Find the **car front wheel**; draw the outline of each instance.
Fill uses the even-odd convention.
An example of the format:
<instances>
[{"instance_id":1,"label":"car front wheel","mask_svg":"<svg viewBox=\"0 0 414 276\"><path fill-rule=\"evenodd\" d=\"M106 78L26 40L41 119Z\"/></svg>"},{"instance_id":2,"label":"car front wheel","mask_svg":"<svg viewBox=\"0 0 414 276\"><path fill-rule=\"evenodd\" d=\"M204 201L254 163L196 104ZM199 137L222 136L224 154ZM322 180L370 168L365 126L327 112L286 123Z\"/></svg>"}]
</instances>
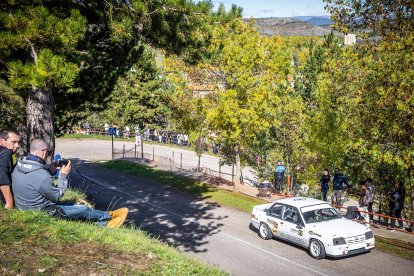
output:
<instances>
[{"instance_id":1,"label":"car front wheel","mask_svg":"<svg viewBox=\"0 0 414 276\"><path fill-rule=\"evenodd\" d=\"M309 252L312 257L316 259L321 259L325 258L325 250L324 245L318 240L314 239L312 240L311 241L309 247Z\"/></svg>"},{"instance_id":2,"label":"car front wheel","mask_svg":"<svg viewBox=\"0 0 414 276\"><path fill-rule=\"evenodd\" d=\"M259 235L262 239L267 240L272 238L272 234L269 228L266 223L261 223L259 227Z\"/></svg>"}]
</instances>

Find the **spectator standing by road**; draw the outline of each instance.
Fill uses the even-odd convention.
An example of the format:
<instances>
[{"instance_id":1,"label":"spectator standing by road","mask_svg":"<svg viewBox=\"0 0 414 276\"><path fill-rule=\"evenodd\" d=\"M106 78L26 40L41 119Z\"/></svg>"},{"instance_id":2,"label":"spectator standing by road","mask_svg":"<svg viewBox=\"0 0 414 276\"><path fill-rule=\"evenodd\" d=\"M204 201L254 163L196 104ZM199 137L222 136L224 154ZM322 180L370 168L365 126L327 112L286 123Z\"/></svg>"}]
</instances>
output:
<instances>
[{"instance_id":1,"label":"spectator standing by road","mask_svg":"<svg viewBox=\"0 0 414 276\"><path fill-rule=\"evenodd\" d=\"M128 125L125 127L124 138L130 139L129 138L130 134L130 128Z\"/></svg>"},{"instance_id":2,"label":"spectator standing by road","mask_svg":"<svg viewBox=\"0 0 414 276\"><path fill-rule=\"evenodd\" d=\"M286 168L281 160L279 160L275 169L275 190L276 192L280 192L283 188L282 185L284 177L284 173L286 169Z\"/></svg>"},{"instance_id":3,"label":"spectator standing by road","mask_svg":"<svg viewBox=\"0 0 414 276\"><path fill-rule=\"evenodd\" d=\"M88 121L85 123L86 135L89 135L90 133L90 125Z\"/></svg>"},{"instance_id":4,"label":"spectator standing by road","mask_svg":"<svg viewBox=\"0 0 414 276\"><path fill-rule=\"evenodd\" d=\"M390 207L391 217L398 218L402 219L401 218L401 212L404 207L405 197L405 192L404 185L402 181L396 182L395 189L391 195L390 200ZM395 219L391 219L391 224L389 230L393 230L394 227L395 229ZM398 219L399 227L403 229L403 221L399 220Z\"/></svg>"},{"instance_id":5,"label":"spectator standing by road","mask_svg":"<svg viewBox=\"0 0 414 276\"><path fill-rule=\"evenodd\" d=\"M321 186L322 196L323 200L327 202L327 194L329 189L329 185L331 178L328 168L324 169L323 174L319 182L320 188Z\"/></svg>"},{"instance_id":6,"label":"spectator standing by road","mask_svg":"<svg viewBox=\"0 0 414 276\"><path fill-rule=\"evenodd\" d=\"M19 147L19 142L20 136L18 131L11 129L2 129L0 132L0 188L1 194L0 201L5 203L5 208L12 209L14 204L11 185L12 185L11 176L13 168L12 154L16 152Z\"/></svg>"},{"instance_id":7,"label":"spectator standing by road","mask_svg":"<svg viewBox=\"0 0 414 276\"><path fill-rule=\"evenodd\" d=\"M341 205L343 204L342 200L343 196L342 193L345 188L344 183L349 190L349 183L345 176L340 172L339 168L335 168L333 180L333 195L331 196L332 204L335 205Z\"/></svg>"},{"instance_id":8,"label":"spectator standing by road","mask_svg":"<svg viewBox=\"0 0 414 276\"><path fill-rule=\"evenodd\" d=\"M109 129L109 125L106 121L104 124L105 136L109 136L109 131L108 133Z\"/></svg>"},{"instance_id":9,"label":"spectator standing by road","mask_svg":"<svg viewBox=\"0 0 414 276\"><path fill-rule=\"evenodd\" d=\"M134 128L135 139L135 143L136 145L140 145L141 143L141 138L140 133L139 126L137 123Z\"/></svg>"},{"instance_id":10,"label":"spectator standing by road","mask_svg":"<svg viewBox=\"0 0 414 276\"><path fill-rule=\"evenodd\" d=\"M70 161L61 167L57 183L54 187L51 173L46 167L46 160L50 151L50 147L48 143L40 139L34 139L30 145L30 153L25 157L20 158L12 175L14 197L16 206L20 210L41 210L47 212L49 215L60 218L85 220L94 222L99 225L114 228L119 228L124 222L128 212L128 208L123 208L109 212L93 209L83 205L71 204L63 204L59 202L65 193L68 184L67 177L71 169Z\"/></svg>"},{"instance_id":11,"label":"spectator standing by road","mask_svg":"<svg viewBox=\"0 0 414 276\"><path fill-rule=\"evenodd\" d=\"M370 198L370 193L368 183L365 181L361 181L361 190L359 200L359 206L361 210L365 212L368 211L368 207ZM366 222L369 222L369 217L367 213L362 213L362 216Z\"/></svg>"},{"instance_id":12,"label":"spectator standing by road","mask_svg":"<svg viewBox=\"0 0 414 276\"><path fill-rule=\"evenodd\" d=\"M373 181L371 178L367 178L366 181L367 187L368 185L369 193L369 199L368 206L367 208L368 212L372 213L373 211L373 207L374 199L376 191L376 189L374 185L373 186ZM369 214L369 219L371 223L373 220L373 214Z\"/></svg>"}]
</instances>

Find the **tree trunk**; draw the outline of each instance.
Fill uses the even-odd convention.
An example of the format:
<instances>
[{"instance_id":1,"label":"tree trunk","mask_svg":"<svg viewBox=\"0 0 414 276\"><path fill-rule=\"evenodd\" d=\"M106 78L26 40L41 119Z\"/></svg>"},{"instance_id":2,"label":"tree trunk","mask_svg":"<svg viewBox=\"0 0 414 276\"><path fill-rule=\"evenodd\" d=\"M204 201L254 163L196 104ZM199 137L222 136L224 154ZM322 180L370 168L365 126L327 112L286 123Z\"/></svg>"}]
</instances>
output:
<instances>
[{"instance_id":1,"label":"tree trunk","mask_svg":"<svg viewBox=\"0 0 414 276\"><path fill-rule=\"evenodd\" d=\"M236 161L235 179L234 182L234 192L239 192L240 190L240 184L241 186L240 180L241 172L240 155L239 150L237 147L235 151L236 155L235 157Z\"/></svg>"},{"instance_id":2,"label":"tree trunk","mask_svg":"<svg viewBox=\"0 0 414 276\"><path fill-rule=\"evenodd\" d=\"M54 153L55 146L54 131L53 119L54 115L54 99L53 94L51 89L31 89L28 94L26 107L27 119L27 132L28 146L32 140L38 138L42 139L49 143L51 147L50 150L51 151L49 156L52 157Z\"/></svg>"}]
</instances>

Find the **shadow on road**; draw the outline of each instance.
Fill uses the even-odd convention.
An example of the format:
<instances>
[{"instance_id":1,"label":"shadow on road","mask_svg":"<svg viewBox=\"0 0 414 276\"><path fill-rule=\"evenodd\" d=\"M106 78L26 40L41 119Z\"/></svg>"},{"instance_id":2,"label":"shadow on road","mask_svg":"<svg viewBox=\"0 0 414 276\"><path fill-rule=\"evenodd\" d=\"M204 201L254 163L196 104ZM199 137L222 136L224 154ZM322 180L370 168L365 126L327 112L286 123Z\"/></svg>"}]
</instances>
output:
<instances>
[{"instance_id":1,"label":"shadow on road","mask_svg":"<svg viewBox=\"0 0 414 276\"><path fill-rule=\"evenodd\" d=\"M206 202L184 193L164 186L149 179L130 175L114 170L104 168L98 165L79 160L72 159L73 167L70 179L70 187L83 191L87 196L88 200L94 204L97 209L106 210L112 210L121 207L128 207L130 211L127 219L127 223L148 232L149 235L160 238L161 240L173 245L178 246L184 251L199 252L205 252L203 245L207 244L207 238L220 232L220 227L223 226L222 220L228 217L214 215L214 210L218 208L219 204Z\"/></svg>"}]
</instances>

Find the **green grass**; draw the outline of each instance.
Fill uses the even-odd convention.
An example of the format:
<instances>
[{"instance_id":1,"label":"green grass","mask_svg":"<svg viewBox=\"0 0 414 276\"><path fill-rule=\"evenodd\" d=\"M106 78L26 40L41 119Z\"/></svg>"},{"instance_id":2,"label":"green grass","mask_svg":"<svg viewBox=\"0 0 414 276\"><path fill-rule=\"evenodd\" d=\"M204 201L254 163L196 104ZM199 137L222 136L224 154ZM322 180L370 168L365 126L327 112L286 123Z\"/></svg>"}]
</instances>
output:
<instances>
[{"instance_id":1,"label":"green grass","mask_svg":"<svg viewBox=\"0 0 414 276\"><path fill-rule=\"evenodd\" d=\"M403 241L377 237L375 241L375 248L382 251L403 257L407 259L414 260L414 245Z\"/></svg>"},{"instance_id":2,"label":"green grass","mask_svg":"<svg viewBox=\"0 0 414 276\"><path fill-rule=\"evenodd\" d=\"M49 275L80 274L135 275L225 275L225 273L217 269L206 265L180 253L175 249L152 238L138 229L130 228L123 228L116 230L97 226L92 223L61 220L54 219L41 212L11 210L7 210L0 207L0 266L2 275L14 275L19 274L23 275L45 273Z\"/></svg>"},{"instance_id":3,"label":"green grass","mask_svg":"<svg viewBox=\"0 0 414 276\"><path fill-rule=\"evenodd\" d=\"M231 207L250 213L254 205L266 203L262 200L239 193L236 193L216 188L212 185L173 173L152 168L142 165L126 161L105 161L98 164L107 168L114 169L137 176L147 178L155 182L186 192L199 198L208 199L209 201L213 201L223 205Z\"/></svg>"}]
</instances>

